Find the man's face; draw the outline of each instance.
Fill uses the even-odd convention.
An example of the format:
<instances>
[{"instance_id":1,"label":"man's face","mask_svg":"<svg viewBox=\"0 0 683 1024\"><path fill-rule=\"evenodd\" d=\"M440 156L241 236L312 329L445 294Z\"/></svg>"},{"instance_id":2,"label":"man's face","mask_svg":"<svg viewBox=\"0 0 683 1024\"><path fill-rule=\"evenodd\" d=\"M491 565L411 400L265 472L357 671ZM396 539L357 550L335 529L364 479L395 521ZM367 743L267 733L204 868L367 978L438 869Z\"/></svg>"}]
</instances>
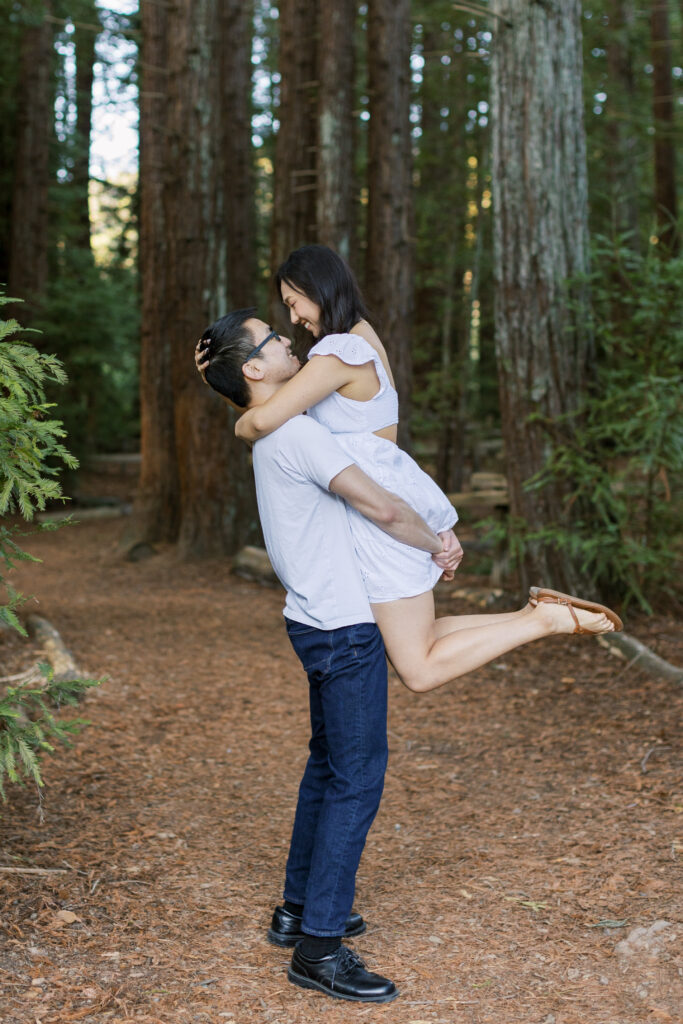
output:
<instances>
[{"instance_id":1,"label":"man's face","mask_svg":"<svg viewBox=\"0 0 683 1024\"><path fill-rule=\"evenodd\" d=\"M251 358L262 360L265 371L265 378L270 382L278 382L291 379L300 368L299 359L291 352L291 340L285 337L276 335L270 338L257 354ZM263 321L255 318L251 318L245 321L245 326L249 331L253 339L254 346L258 346L272 331L271 327Z\"/></svg>"}]
</instances>

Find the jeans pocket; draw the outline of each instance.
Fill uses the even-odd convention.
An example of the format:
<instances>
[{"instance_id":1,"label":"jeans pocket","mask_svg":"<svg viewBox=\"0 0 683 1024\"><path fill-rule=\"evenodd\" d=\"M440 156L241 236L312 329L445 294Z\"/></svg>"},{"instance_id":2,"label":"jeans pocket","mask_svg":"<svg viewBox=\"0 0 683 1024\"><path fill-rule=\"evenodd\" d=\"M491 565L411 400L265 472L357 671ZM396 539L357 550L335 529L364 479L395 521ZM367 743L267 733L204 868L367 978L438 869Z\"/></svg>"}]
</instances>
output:
<instances>
[{"instance_id":1,"label":"jeans pocket","mask_svg":"<svg viewBox=\"0 0 683 1024\"><path fill-rule=\"evenodd\" d=\"M326 631L288 620L287 627L290 641L307 674L323 674L328 671L331 663L334 649L333 638L330 631Z\"/></svg>"}]
</instances>

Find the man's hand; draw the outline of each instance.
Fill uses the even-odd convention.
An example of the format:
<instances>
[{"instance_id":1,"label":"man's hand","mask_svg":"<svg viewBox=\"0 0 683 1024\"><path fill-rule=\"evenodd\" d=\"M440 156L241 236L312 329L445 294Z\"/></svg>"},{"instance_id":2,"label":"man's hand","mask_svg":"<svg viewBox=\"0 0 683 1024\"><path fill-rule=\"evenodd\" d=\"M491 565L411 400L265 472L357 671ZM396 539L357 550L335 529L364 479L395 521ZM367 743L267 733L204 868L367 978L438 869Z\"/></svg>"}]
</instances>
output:
<instances>
[{"instance_id":1,"label":"man's hand","mask_svg":"<svg viewBox=\"0 0 683 1024\"><path fill-rule=\"evenodd\" d=\"M441 552L432 555L435 564L443 570L443 579L446 581L452 581L455 573L461 562L464 554L461 544L452 530L448 530L438 534L443 544L443 548Z\"/></svg>"},{"instance_id":2,"label":"man's hand","mask_svg":"<svg viewBox=\"0 0 683 1024\"><path fill-rule=\"evenodd\" d=\"M443 541L436 535L407 502L385 489L369 477L357 465L353 464L340 472L330 481L329 490L343 498L359 512L392 537L400 542L428 552L443 554ZM442 551L436 552L441 543Z\"/></svg>"},{"instance_id":3,"label":"man's hand","mask_svg":"<svg viewBox=\"0 0 683 1024\"><path fill-rule=\"evenodd\" d=\"M209 342L206 340L200 340L196 345L194 357L196 368L200 374L205 384L207 383L205 375L206 370L209 366L208 351Z\"/></svg>"}]
</instances>

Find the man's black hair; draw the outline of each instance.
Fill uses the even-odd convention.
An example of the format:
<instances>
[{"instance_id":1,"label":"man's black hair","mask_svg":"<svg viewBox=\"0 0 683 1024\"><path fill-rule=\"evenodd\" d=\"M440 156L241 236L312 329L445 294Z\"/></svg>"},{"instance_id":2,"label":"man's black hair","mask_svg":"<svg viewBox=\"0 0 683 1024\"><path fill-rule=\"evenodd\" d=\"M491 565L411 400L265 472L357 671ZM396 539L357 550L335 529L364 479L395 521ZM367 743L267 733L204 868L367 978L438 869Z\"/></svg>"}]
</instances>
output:
<instances>
[{"instance_id":1,"label":"man's black hair","mask_svg":"<svg viewBox=\"0 0 683 1024\"><path fill-rule=\"evenodd\" d=\"M256 315L256 307L233 311L218 319L203 332L201 342L209 342L205 349L210 362L205 372L206 381L215 390L227 398L240 408L247 408L250 398L249 384L242 371L243 365L254 345L254 338L244 323Z\"/></svg>"}]
</instances>

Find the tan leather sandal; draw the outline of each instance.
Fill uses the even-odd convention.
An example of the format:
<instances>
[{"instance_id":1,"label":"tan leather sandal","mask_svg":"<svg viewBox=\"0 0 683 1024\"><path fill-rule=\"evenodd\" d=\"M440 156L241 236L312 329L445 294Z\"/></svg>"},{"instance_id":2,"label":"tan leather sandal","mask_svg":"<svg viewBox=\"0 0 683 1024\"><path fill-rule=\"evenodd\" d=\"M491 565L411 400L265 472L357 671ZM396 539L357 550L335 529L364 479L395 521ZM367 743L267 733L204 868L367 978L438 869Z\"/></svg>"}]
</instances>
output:
<instances>
[{"instance_id":1,"label":"tan leather sandal","mask_svg":"<svg viewBox=\"0 0 683 1024\"><path fill-rule=\"evenodd\" d=\"M549 589L532 586L529 591L531 602L555 603L567 606L575 622L574 634L589 634L596 635L594 632L581 626L574 611L574 607L593 612L604 614L614 625L615 631L623 631L623 623L619 616L612 610L601 604Z\"/></svg>"}]
</instances>

